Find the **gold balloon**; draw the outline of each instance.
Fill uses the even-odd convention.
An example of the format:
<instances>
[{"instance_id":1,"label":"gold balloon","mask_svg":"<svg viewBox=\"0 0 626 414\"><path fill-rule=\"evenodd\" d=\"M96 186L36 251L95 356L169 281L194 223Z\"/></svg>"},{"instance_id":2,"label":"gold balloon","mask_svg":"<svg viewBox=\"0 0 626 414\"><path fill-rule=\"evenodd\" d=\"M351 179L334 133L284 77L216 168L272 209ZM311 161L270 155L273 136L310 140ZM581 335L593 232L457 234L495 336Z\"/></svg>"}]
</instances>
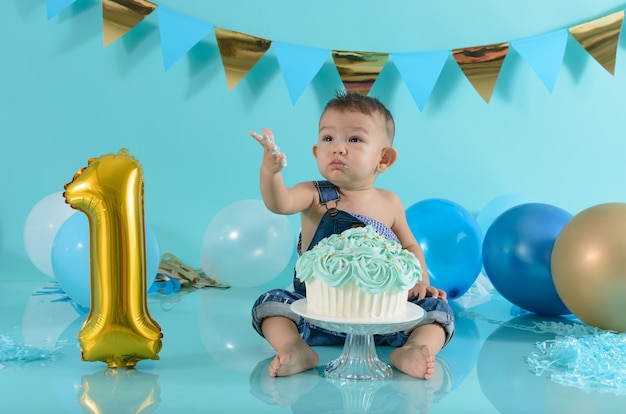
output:
<instances>
[{"instance_id":1,"label":"gold balloon","mask_svg":"<svg viewBox=\"0 0 626 414\"><path fill-rule=\"evenodd\" d=\"M606 203L589 208L576 215L563 227L554 244L551 260L551 269L554 283L558 293L563 302L573 314L588 325L607 330L622 332L626 331L626 203Z\"/></svg>"},{"instance_id":2,"label":"gold balloon","mask_svg":"<svg viewBox=\"0 0 626 414\"><path fill-rule=\"evenodd\" d=\"M82 359L86 361L105 361L110 368L135 366L138 361L144 359L158 359L162 335L160 326L150 317L147 306L145 234L143 200L143 178L141 164L123 148L117 155L109 154L89 161L87 166L76 173L71 182L65 185L65 201L74 208L83 212L88 216L90 235L91 303L89 314L78 335L81 348Z\"/></svg>"}]
</instances>

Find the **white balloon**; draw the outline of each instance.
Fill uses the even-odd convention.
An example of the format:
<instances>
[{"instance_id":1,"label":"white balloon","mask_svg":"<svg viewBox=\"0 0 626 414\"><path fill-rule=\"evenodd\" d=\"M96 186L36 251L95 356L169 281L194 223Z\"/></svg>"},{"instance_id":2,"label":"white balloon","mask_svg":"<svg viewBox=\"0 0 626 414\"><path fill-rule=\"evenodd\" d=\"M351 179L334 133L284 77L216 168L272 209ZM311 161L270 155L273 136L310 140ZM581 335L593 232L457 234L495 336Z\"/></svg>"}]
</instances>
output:
<instances>
[{"instance_id":1,"label":"white balloon","mask_svg":"<svg viewBox=\"0 0 626 414\"><path fill-rule=\"evenodd\" d=\"M38 270L51 277L54 277L51 260L51 250L54 239L59 229L66 220L77 211L67 204L62 192L57 192L49 195L40 200L31 210L25 222L24 231L24 244L28 257Z\"/></svg>"},{"instance_id":2,"label":"white balloon","mask_svg":"<svg viewBox=\"0 0 626 414\"><path fill-rule=\"evenodd\" d=\"M270 212L260 200L244 200L232 204L220 211L210 222L205 232L201 249L201 267L207 275L233 287L247 287L258 286L275 278L283 271L291 259L295 245L292 229L287 217Z\"/></svg>"}]
</instances>

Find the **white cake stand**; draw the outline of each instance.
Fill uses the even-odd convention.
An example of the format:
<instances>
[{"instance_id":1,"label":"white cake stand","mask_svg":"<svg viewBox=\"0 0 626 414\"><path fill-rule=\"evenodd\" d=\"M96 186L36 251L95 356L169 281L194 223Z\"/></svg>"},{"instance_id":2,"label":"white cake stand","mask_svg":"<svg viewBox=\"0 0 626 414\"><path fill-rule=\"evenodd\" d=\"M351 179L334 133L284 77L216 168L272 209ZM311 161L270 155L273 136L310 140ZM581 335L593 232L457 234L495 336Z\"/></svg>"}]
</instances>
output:
<instances>
[{"instance_id":1,"label":"white cake stand","mask_svg":"<svg viewBox=\"0 0 626 414\"><path fill-rule=\"evenodd\" d=\"M424 309L408 301L406 313L403 317L392 320L381 320L372 318L364 319L332 318L324 317L309 311L306 299L301 299L291 304L292 310L309 322L322 328L337 332L347 333L342 354L336 359L327 364L324 371L326 376L333 379L360 381L382 380L391 376L392 370L389 365L378 358L373 335L378 334L387 334L413 328L425 315Z\"/></svg>"}]
</instances>

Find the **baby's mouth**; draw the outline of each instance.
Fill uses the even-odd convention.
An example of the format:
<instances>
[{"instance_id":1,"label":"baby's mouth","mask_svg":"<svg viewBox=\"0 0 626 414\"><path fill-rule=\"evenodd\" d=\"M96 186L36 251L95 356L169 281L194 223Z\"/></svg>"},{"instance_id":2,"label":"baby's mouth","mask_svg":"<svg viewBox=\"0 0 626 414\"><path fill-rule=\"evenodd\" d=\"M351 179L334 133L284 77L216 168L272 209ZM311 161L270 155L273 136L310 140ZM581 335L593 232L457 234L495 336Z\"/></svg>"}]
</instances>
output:
<instances>
[{"instance_id":1,"label":"baby's mouth","mask_svg":"<svg viewBox=\"0 0 626 414\"><path fill-rule=\"evenodd\" d=\"M339 161L332 161L330 165L331 169L336 170L344 170L349 168L349 166Z\"/></svg>"}]
</instances>

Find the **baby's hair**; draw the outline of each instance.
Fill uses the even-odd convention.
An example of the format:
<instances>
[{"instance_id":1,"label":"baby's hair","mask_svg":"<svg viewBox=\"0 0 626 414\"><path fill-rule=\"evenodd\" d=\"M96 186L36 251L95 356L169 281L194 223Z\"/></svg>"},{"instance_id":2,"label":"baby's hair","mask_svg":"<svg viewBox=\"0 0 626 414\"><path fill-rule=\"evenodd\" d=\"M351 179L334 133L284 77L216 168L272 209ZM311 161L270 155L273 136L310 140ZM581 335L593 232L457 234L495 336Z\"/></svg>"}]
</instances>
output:
<instances>
[{"instance_id":1,"label":"baby's hair","mask_svg":"<svg viewBox=\"0 0 626 414\"><path fill-rule=\"evenodd\" d=\"M390 144L393 143L395 132L395 122L391 113L379 99L361 93L338 90L333 98L325 106L324 112L329 110L348 111L355 111L366 115L370 115L374 113L379 113L384 117L386 130Z\"/></svg>"}]
</instances>

